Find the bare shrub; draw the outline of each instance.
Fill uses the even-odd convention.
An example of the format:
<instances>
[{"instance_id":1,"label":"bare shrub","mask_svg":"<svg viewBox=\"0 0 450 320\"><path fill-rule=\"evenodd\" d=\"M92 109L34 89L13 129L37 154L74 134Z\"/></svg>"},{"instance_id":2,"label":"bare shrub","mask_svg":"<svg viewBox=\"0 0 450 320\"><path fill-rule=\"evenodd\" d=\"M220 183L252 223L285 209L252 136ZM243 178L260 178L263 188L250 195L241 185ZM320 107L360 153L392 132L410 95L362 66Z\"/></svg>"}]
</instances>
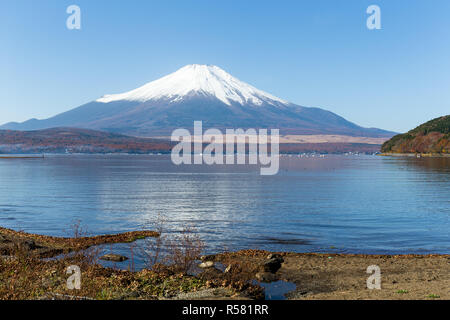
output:
<instances>
[{"instance_id":1,"label":"bare shrub","mask_svg":"<svg viewBox=\"0 0 450 320\"><path fill-rule=\"evenodd\" d=\"M147 269L156 271L164 265L163 249L165 240L165 236L164 233L165 229L164 227L167 221L165 217L159 214L154 224L153 230L160 234L159 236L153 239L146 238L142 247L141 250L144 257L144 262Z\"/></svg>"},{"instance_id":2,"label":"bare shrub","mask_svg":"<svg viewBox=\"0 0 450 320\"><path fill-rule=\"evenodd\" d=\"M194 227L187 227L182 230L181 235L174 236L170 239L167 240L168 260L175 272L179 272L186 274L191 270L195 263L203 251L205 246L203 241L201 240L196 231Z\"/></svg>"},{"instance_id":3,"label":"bare shrub","mask_svg":"<svg viewBox=\"0 0 450 320\"><path fill-rule=\"evenodd\" d=\"M135 255L134 250L136 246L136 245L134 242L129 244L130 252L130 260L128 270L132 272L135 272Z\"/></svg>"},{"instance_id":4,"label":"bare shrub","mask_svg":"<svg viewBox=\"0 0 450 320\"><path fill-rule=\"evenodd\" d=\"M81 238L87 236L88 236L88 232L86 227L85 229L82 225L82 224L81 220L77 219L75 219L70 226L68 231L66 232L70 234L68 235L73 238Z\"/></svg>"},{"instance_id":5,"label":"bare shrub","mask_svg":"<svg viewBox=\"0 0 450 320\"><path fill-rule=\"evenodd\" d=\"M81 265L79 266L89 266L93 265L98 264L99 258L102 254L103 250L98 246L91 246L87 248L76 252L69 258L75 262ZM75 239L81 239L79 238L89 237L90 235L87 228L82 225L81 220L74 220L70 228L71 237Z\"/></svg>"},{"instance_id":6,"label":"bare shrub","mask_svg":"<svg viewBox=\"0 0 450 320\"><path fill-rule=\"evenodd\" d=\"M165 232L165 225L167 220L163 216L159 215L155 224L154 229L161 235L155 239L146 239L142 250L144 257L146 268L160 273L173 272L187 274L192 268L204 249L205 245L198 235L194 227L187 227L183 229L179 235L168 236Z\"/></svg>"}]
</instances>

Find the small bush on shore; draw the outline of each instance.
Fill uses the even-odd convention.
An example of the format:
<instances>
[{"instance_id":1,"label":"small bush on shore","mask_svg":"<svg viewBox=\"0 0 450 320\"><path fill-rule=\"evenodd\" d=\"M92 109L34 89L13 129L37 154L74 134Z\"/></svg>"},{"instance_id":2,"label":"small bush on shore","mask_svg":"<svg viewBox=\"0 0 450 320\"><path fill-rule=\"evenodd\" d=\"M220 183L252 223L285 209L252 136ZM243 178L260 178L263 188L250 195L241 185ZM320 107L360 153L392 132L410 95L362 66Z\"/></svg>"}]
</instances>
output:
<instances>
[{"instance_id":1,"label":"small bush on shore","mask_svg":"<svg viewBox=\"0 0 450 320\"><path fill-rule=\"evenodd\" d=\"M147 239L142 250L144 256L146 268L150 269L156 272L167 273L177 273L188 274L194 267L205 247L204 243L198 235L195 227L186 227L178 234L170 236L165 232L166 219L160 215L155 224L155 229L161 235L155 239Z\"/></svg>"}]
</instances>

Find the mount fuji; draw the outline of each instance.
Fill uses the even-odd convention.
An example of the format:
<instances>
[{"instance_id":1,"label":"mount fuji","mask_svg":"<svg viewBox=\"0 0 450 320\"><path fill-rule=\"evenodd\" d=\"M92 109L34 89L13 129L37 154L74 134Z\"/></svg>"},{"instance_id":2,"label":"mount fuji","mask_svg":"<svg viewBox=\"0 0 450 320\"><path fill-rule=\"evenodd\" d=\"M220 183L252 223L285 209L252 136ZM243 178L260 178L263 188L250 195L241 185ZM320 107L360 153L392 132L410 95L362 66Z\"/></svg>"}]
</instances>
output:
<instances>
[{"instance_id":1,"label":"mount fuji","mask_svg":"<svg viewBox=\"0 0 450 320\"><path fill-rule=\"evenodd\" d=\"M301 135L332 134L365 137L390 137L395 133L375 128L363 128L329 111L323 109L299 106L260 90L232 76L217 66L205 65L188 65L175 72L129 92L106 95L94 101L44 120L32 119L22 123L8 123L0 127L1 129L20 130L36 130L57 127L68 127L92 129L136 136L168 136L176 128L192 128L194 121L203 121L203 128L279 128L281 134L297 134Z\"/></svg>"}]
</instances>

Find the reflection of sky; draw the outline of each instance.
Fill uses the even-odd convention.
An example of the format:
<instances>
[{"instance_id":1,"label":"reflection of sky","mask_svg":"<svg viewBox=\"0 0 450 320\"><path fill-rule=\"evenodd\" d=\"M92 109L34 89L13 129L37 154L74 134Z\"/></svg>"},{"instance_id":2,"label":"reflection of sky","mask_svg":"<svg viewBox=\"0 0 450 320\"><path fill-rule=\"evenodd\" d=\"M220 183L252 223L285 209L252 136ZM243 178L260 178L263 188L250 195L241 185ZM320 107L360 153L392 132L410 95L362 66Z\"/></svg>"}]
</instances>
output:
<instances>
[{"instance_id":1,"label":"reflection of sky","mask_svg":"<svg viewBox=\"0 0 450 320\"><path fill-rule=\"evenodd\" d=\"M323 158L305 158L282 156L279 175L273 176L260 176L258 167L251 166L173 166L168 156L52 156L43 160L0 161L0 225L32 232L47 234L63 235L74 219L78 219L93 233L107 233L152 228L159 214L167 220L167 230L172 233L190 225L197 227L202 238L206 240L211 250L225 246L231 248L258 248L275 250L361 252L449 252L450 176L450 160L389 158L369 156L327 156Z\"/></svg>"}]
</instances>

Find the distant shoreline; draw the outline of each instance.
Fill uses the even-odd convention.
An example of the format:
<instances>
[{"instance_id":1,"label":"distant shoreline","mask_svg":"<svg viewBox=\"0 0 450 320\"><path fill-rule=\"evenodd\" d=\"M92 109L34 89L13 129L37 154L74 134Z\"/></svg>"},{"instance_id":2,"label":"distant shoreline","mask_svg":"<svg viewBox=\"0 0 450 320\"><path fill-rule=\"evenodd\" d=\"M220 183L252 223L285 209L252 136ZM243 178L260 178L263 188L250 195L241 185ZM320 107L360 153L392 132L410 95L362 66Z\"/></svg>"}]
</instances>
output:
<instances>
[{"instance_id":1,"label":"distant shoreline","mask_svg":"<svg viewBox=\"0 0 450 320\"><path fill-rule=\"evenodd\" d=\"M384 156L403 157L414 157L419 158L423 157L428 158L450 158L450 154L427 153L426 153L380 153L379 156Z\"/></svg>"},{"instance_id":2,"label":"distant shoreline","mask_svg":"<svg viewBox=\"0 0 450 320\"><path fill-rule=\"evenodd\" d=\"M0 155L0 159L39 159L44 158L44 155L38 156L8 156Z\"/></svg>"}]
</instances>

